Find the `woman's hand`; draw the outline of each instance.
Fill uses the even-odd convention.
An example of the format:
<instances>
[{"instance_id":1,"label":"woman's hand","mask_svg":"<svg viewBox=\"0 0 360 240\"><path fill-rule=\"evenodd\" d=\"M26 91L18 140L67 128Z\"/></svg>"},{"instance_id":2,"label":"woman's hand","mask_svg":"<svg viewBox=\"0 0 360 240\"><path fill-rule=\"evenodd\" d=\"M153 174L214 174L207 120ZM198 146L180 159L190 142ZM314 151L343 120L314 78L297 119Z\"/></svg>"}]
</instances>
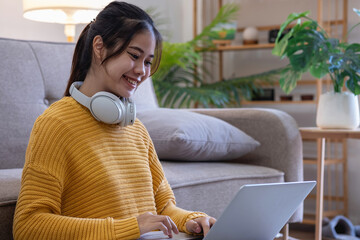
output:
<instances>
[{"instance_id":1,"label":"woman's hand","mask_svg":"<svg viewBox=\"0 0 360 240\"><path fill-rule=\"evenodd\" d=\"M180 233L179 232L176 225L175 224L171 219L169 216L161 215L155 215L150 212L148 212L138 216L137 219L140 230L140 235L151 231L158 230L162 231L163 233L171 238L172 238L172 231L176 234Z\"/></svg>"},{"instance_id":2,"label":"woman's hand","mask_svg":"<svg viewBox=\"0 0 360 240\"><path fill-rule=\"evenodd\" d=\"M213 225L216 221L216 219L212 217L200 217L195 219L187 221L185 226L188 231L194 233L198 233L196 234L203 232L204 236L206 236L208 232Z\"/></svg>"}]
</instances>

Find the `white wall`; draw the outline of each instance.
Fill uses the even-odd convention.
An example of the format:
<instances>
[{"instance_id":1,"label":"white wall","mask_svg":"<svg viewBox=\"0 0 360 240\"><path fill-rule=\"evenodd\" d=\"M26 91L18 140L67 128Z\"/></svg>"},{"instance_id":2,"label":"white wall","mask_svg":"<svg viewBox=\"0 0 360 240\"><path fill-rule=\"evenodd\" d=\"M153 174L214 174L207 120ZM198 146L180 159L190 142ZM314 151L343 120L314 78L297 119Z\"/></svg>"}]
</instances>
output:
<instances>
[{"instance_id":1,"label":"white wall","mask_svg":"<svg viewBox=\"0 0 360 240\"><path fill-rule=\"evenodd\" d=\"M22 0L13 0L9 1L5 0L0 0L0 37L14 38L19 39L62 42L67 40L64 34L64 29L63 25L59 24L43 23L31 21L23 18L22 15ZM157 12L161 13L162 17L166 18L168 21L167 27L171 33L171 41L176 42L180 42L188 40L192 37L192 30L188 28L193 26L191 25L192 20L191 1L187 0L174 0L170 1L166 0L126 0L145 9L151 7L155 8ZM84 27L84 25L77 25L76 38Z\"/></svg>"},{"instance_id":2,"label":"white wall","mask_svg":"<svg viewBox=\"0 0 360 240\"><path fill-rule=\"evenodd\" d=\"M0 0L0 37L4 37L20 39L50 41L67 41L63 32L63 26L58 24L40 23L27 20L22 17L22 0ZM313 7L315 0L310 0L310 5L304 3L306 1L290 0L244 0L240 0L247 8L242 7L240 11L241 20L240 25L244 26L260 24L276 24L283 21L290 12L295 11L299 12ZM172 35L171 41L176 42L182 42L192 38L192 0L127 0L143 8L147 8L153 6L161 12L163 17L167 18L169 23L168 28ZM247 51L227 54L226 58L230 61L225 70L229 75L238 74L234 69L240 69L240 74L246 74L273 68L283 63L275 61L268 50L263 51ZM360 173L359 175L360 163L359 155L360 144L360 140L349 140L349 149L348 153L349 167L349 197L350 217L355 223L360 224L360 188L356 185L360 183ZM289 112L297 120L300 126L306 126L315 125L315 112L316 110L314 106L306 106L282 105L280 106L271 106ZM353 7L360 8L360 4L358 0L349 0L349 26L360 20L351 10ZM360 42L360 27L350 37L350 42ZM77 36L84 26L77 26ZM267 15L279 10L271 17ZM240 62L240 66L232 64L235 62ZM274 1L278 4L275 8L273 5Z\"/></svg>"},{"instance_id":3,"label":"white wall","mask_svg":"<svg viewBox=\"0 0 360 240\"><path fill-rule=\"evenodd\" d=\"M2 0L0 2L0 37L14 38L18 39L35 40L60 41L67 41L63 32L63 26L56 24L40 23L27 20L22 17L22 0L14 0L10 1Z\"/></svg>"}]
</instances>

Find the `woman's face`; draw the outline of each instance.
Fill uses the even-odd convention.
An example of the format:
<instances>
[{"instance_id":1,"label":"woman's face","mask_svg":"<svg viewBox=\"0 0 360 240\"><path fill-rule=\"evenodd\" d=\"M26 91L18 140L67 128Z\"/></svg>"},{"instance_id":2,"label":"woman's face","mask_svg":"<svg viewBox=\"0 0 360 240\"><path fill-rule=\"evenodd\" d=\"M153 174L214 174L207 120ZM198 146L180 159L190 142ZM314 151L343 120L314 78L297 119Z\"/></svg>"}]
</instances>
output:
<instances>
[{"instance_id":1,"label":"woman's face","mask_svg":"<svg viewBox=\"0 0 360 240\"><path fill-rule=\"evenodd\" d=\"M153 60L156 43L156 41L153 33L149 31L143 31L143 32L136 34L124 52L117 56L111 58L104 63L100 69L97 80L99 89L99 91L108 91L120 97L128 98L132 96L139 84L150 76L152 60ZM105 51L105 57L106 55L106 49Z\"/></svg>"}]
</instances>

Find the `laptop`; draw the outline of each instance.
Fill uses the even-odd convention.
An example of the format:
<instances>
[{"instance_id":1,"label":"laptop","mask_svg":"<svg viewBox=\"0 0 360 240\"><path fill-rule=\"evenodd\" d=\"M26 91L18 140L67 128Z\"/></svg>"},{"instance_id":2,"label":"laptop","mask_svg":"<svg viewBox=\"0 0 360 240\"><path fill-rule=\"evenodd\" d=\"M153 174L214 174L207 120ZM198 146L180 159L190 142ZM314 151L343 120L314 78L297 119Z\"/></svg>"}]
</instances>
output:
<instances>
[{"instance_id":1,"label":"laptop","mask_svg":"<svg viewBox=\"0 0 360 240\"><path fill-rule=\"evenodd\" d=\"M217 240L221 239L232 240L273 240L289 219L311 191L316 184L316 181L306 181L302 182L293 182L279 183L259 184L243 185L215 223L210 230L204 240ZM170 239L160 231L143 234L139 240L162 239ZM184 232L177 234L173 234L173 239L203 239L198 237L185 234Z\"/></svg>"}]
</instances>

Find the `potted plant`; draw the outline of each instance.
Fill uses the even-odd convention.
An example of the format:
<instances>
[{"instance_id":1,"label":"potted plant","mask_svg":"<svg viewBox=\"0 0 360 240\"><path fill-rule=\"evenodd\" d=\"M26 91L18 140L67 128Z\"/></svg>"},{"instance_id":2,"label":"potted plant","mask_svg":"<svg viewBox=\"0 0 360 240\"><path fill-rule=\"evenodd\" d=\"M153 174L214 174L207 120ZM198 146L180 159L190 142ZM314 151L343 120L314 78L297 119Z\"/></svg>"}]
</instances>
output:
<instances>
[{"instance_id":1,"label":"potted plant","mask_svg":"<svg viewBox=\"0 0 360 240\"><path fill-rule=\"evenodd\" d=\"M319 98L319 102L317 112L317 125L322 128L355 128L359 126L359 111L357 94L360 95L360 44L356 43L351 44L329 36L316 21L308 17L309 12L305 12L298 14L294 13L289 15L287 19L281 26L273 50L273 54L282 58L288 58L289 64L281 71L279 83L285 93L290 93L296 86L297 81L301 78L303 73L308 72L316 78L321 78L328 74L330 76L333 86L333 91L322 94ZM286 35L280 38L284 30L295 21L297 22ZM359 23L350 29L348 33L356 27ZM353 10L360 16L359 10ZM343 91L345 83L347 90ZM306 19L306 21L301 21L301 19Z\"/></svg>"},{"instance_id":2,"label":"potted plant","mask_svg":"<svg viewBox=\"0 0 360 240\"><path fill-rule=\"evenodd\" d=\"M277 79L280 70L272 70L268 72L247 76L220 80L213 83L209 83L204 80L208 71L203 66L204 61L214 61L203 55L203 53L216 47L213 41L214 33L217 26L232 23L236 18L239 7L235 4L224 4L212 22L203 29L202 32L189 41L181 43L172 43L164 40L162 58L158 71L152 77L155 90L159 103L163 107L189 107L194 105L204 107L208 107L212 106L221 107L228 106L235 103L239 105L242 99L250 100L253 95L261 93L261 82L274 83Z\"/></svg>"}]
</instances>

